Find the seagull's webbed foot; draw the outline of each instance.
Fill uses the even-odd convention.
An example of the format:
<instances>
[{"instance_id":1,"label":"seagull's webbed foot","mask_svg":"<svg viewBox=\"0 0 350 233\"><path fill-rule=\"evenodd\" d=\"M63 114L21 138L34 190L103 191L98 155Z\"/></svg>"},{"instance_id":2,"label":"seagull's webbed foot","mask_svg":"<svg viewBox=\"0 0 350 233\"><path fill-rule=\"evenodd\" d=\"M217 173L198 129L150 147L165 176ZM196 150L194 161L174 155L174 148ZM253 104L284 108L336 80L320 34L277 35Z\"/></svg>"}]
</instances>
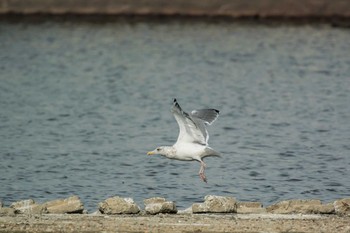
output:
<instances>
[{"instance_id":1,"label":"seagull's webbed foot","mask_svg":"<svg viewBox=\"0 0 350 233\"><path fill-rule=\"evenodd\" d=\"M207 183L207 179L204 173L205 172L199 174L199 175L201 179L202 180L206 183Z\"/></svg>"},{"instance_id":2,"label":"seagull's webbed foot","mask_svg":"<svg viewBox=\"0 0 350 233\"><path fill-rule=\"evenodd\" d=\"M203 182L207 183L207 179L204 172L206 165L203 161L200 161L201 165L199 172L199 177L200 175L201 180L203 180Z\"/></svg>"}]
</instances>

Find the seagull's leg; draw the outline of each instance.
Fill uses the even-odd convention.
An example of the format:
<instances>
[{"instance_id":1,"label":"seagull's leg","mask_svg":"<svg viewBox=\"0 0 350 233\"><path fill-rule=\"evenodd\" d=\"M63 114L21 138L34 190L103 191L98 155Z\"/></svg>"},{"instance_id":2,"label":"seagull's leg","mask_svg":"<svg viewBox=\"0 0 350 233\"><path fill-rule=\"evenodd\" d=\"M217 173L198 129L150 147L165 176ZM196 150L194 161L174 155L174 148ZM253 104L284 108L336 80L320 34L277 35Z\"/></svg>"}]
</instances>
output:
<instances>
[{"instance_id":1,"label":"seagull's leg","mask_svg":"<svg viewBox=\"0 0 350 233\"><path fill-rule=\"evenodd\" d=\"M202 180L206 183L207 183L207 180L204 172L206 165L203 161L200 161L201 165L199 172L199 175Z\"/></svg>"}]
</instances>

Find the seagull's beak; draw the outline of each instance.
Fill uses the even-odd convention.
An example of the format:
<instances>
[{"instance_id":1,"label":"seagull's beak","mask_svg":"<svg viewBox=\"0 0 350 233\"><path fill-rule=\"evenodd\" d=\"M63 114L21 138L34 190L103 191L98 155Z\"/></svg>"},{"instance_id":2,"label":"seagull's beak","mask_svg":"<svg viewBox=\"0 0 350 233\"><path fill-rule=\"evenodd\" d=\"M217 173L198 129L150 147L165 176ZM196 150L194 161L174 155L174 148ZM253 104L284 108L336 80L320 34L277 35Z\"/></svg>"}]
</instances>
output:
<instances>
[{"instance_id":1,"label":"seagull's beak","mask_svg":"<svg viewBox=\"0 0 350 233\"><path fill-rule=\"evenodd\" d=\"M151 151L147 152L147 155L154 155L156 153L154 151Z\"/></svg>"}]
</instances>

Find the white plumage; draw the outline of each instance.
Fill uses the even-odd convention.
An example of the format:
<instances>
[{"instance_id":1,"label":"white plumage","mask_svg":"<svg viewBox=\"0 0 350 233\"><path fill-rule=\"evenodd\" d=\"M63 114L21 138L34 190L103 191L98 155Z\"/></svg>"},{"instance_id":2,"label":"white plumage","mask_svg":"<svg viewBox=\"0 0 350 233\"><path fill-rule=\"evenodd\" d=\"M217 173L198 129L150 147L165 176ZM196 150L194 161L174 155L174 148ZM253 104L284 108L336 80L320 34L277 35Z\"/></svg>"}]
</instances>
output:
<instances>
[{"instance_id":1,"label":"white plumage","mask_svg":"<svg viewBox=\"0 0 350 233\"><path fill-rule=\"evenodd\" d=\"M206 165L203 161L203 158L210 156L220 156L220 154L208 146L209 135L205 125L210 125L219 117L219 111L215 109L206 109L194 110L189 114L182 110L176 99L175 99L171 110L179 126L179 133L177 141L173 146L162 146L158 147L154 150L147 153L149 155L159 154L171 159L186 161L197 161L201 163L199 174L200 178L205 182L208 182L204 173Z\"/></svg>"}]
</instances>

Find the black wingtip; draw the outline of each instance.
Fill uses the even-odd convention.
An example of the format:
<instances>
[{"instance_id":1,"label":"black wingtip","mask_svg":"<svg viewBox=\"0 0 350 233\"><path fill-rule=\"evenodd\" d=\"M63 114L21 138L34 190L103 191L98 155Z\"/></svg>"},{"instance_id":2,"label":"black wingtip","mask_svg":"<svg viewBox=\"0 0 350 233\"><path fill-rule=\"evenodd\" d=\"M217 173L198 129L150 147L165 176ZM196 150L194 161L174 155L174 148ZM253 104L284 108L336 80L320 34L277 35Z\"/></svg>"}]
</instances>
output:
<instances>
[{"instance_id":1,"label":"black wingtip","mask_svg":"<svg viewBox=\"0 0 350 233\"><path fill-rule=\"evenodd\" d=\"M179 103L178 103L176 98L174 98L173 101L173 106L174 106L180 109L181 111L181 107L179 105Z\"/></svg>"}]
</instances>

